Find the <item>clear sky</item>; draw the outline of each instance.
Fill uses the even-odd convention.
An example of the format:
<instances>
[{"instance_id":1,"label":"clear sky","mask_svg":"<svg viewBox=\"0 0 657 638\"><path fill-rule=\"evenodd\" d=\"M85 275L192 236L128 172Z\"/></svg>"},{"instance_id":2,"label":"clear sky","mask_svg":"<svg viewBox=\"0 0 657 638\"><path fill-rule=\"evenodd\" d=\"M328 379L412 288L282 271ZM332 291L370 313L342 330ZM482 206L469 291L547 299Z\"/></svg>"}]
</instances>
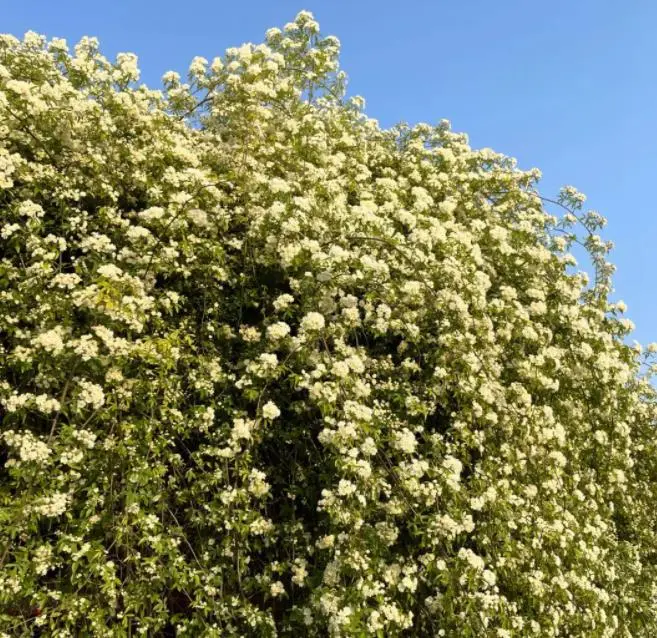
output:
<instances>
[{"instance_id":1,"label":"clear sky","mask_svg":"<svg viewBox=\"0 0 657 638\"><path fill-rule=\"evenodd\" d=\"M76 43L82 35L97 35L107 57L125 50L139 55L143 82L158 87L162 73L171 69L183 72L195 54L210 58L246 41L261 42L266 28L285 25L302 9L312 10L325 35L334 34L342 41L342 67L350 77L349 93L365 96L368 114L387 126L399 121L437 123L442 117L451 120L454 130L468 133L473 147L489 147L517 158L521 168L539 167L543 173L542 193L553 197L561 186L570 183L588 195L587 206L599 211L610 221L603 235L617 244L611 259L617 266L614 300L622 299L630 306L627 315L637 326L634 337L644 344L657 339L657 300L654 293L657 276L657 209L655 194L657 168L657 1L645 0L547 0L539 3L522 0L244 0L222 1L118 0L99 2L64 0L0 0L0 31L20 36L29 29Z\"/></svg>"}]
</instances>

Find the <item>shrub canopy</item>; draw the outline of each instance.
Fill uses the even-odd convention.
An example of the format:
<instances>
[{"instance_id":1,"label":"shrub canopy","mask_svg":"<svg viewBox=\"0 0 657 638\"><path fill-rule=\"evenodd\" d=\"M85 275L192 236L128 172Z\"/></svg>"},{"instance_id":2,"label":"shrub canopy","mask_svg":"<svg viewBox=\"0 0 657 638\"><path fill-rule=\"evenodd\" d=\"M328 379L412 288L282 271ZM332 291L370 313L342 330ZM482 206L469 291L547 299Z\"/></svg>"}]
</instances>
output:
<instances>
[{"instance_id":1,"label":"shrub canopy","mask_svg":"<svg viewBox=\"0 0 657 638\"><path fill-rule=\"evenodd\" d=\"M176 72L165 74L163 92L139 86L136 56L121 53L113 64L99 53L97 40L85 37L71 54L61 39L0 37L0 587L0 628L5 636L104 636L544 636L621 637L657 635L657 591L655 393L642 366L651 360L623 341L633 326L610 300L609 245L596 234L604 218L582 208L584 197L568 186L552 206L538 194L539 171L519 171L513 160L488 149L474 150L444 122L384 129L364 115L362 99L346 99L336 37L321 37L310 13L304 12L284 28L267 31L266 44L229 49L221 59L194 58L186 84ZM588 248L596 274L592 282L572 269L575 241Z\"/></svg>"}]
</instances>

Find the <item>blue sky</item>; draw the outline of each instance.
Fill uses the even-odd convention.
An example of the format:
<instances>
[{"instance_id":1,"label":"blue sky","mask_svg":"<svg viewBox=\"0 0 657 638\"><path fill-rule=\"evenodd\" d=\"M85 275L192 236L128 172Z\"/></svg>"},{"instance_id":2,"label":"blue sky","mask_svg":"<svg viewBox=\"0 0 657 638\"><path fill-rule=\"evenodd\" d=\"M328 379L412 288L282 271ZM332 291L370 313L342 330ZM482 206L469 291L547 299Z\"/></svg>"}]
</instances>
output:
<instances>
[{"instance_id":1,"label":"blue sky","mask_svg":"<svg viewBox=\"0 0 657 638\"><path fill-rule=\"evenodd\" d=\"M126 50L139 55L143 81L156 87L166 70L184 71L195 54L210 58L244 41L260 42L267 27L284 25L302 9L312 10L325 35L334 34L343 42L342 67L350 75L349 92L366 97L368 114L387 126L399 121L437 123L442 117L451 120L454 130L468 133L473 147L489 147L517 158L521 168L539 167L543 172L541 190L546 197L555 195L561 185L572 184L588 195L587 206L601 212L610 221L603 235L617 244L611 258L617 266L614 299L622 299L630 306L627 315L638 325L634 337L644 344L657 339L657 300L652 293L657 275L657 207L653 185L657 180L657 1L553 0L532 3L525 0L464 0L456 1L426 0L263 0L174 2L166 0L95 2L64 0L0 0L0 31L21 35L28 29L76 42L83 35L97 35L107 56Z\"/></svg>"}]
</instances>

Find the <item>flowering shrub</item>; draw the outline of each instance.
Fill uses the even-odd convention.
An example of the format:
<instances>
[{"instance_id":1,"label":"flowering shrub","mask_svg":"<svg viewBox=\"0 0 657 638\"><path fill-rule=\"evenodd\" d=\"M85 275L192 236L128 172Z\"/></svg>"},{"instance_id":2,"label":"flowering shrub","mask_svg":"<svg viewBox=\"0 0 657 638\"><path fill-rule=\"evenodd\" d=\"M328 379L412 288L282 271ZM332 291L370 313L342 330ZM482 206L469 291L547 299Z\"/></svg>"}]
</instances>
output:
<instances>
[{"instance_id":1,"label":"flowering shrub","mask_svg":"<svg viewBox=\"0 0 657 638\"><path fill-rule=\"evenodd\" d=\"M609 245L596 234L604 219L583 209L583 196L568 186L551 205L537 191L539 171L520 172L512 159L486 149L474 150L445 123L382 129L364 114L362 99L345 99L337 38L322 38L310 13L304 12L284 28L267 31L266 44L229 49L222 59L193 59L186 82L176 73L165 74L163 92L139 86L136 56L123 53L111 64L87 37L70 54L63 39L0 36L0 627L3 636L219 636L554 636L621 637L657 635L656 417L650 355L623 342L633 326L610 300ZM577 241L590 252L596 280L574 272L570 250Z\"/></svg>"}]
</instances>

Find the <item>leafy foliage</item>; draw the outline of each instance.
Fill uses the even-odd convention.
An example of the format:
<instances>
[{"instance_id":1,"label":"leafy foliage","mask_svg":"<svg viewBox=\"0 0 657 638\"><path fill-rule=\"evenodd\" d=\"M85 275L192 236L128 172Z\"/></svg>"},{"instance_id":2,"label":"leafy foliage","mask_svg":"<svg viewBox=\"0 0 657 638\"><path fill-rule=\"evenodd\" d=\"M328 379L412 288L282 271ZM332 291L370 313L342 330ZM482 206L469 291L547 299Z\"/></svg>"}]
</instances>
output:
<instances>
[{"instance_id":1,"label":"leafy foliage","mask_svg":"<svg viewBox=\"0 0 657 638\"><path fill-rule=\"evenodd\" d=\"M265 44L229 49L223 58L193 60L187 82L168 72L161 92L138 86L137 58L122 53L113 64L100 55L95 39L83 39L70 54L64 41L28 33L23 40L0 36L0 564L0 628L5 636L326 636L657 636L655 393L641 367L651 358L623 341L633 326L610 301L609 245L596 234L604 219L582 209L584 198L570 186L551 204L537 193L538 171L519 171L513 160L487 149L475 150L445 122L383 129L364 114L362 99L346 99L337 38L322 38L310 13L303 12L282 30L270 29ZM568 252L577 241L589 251L596 274L591 286Z\"/></svg>"}]
</instances>

